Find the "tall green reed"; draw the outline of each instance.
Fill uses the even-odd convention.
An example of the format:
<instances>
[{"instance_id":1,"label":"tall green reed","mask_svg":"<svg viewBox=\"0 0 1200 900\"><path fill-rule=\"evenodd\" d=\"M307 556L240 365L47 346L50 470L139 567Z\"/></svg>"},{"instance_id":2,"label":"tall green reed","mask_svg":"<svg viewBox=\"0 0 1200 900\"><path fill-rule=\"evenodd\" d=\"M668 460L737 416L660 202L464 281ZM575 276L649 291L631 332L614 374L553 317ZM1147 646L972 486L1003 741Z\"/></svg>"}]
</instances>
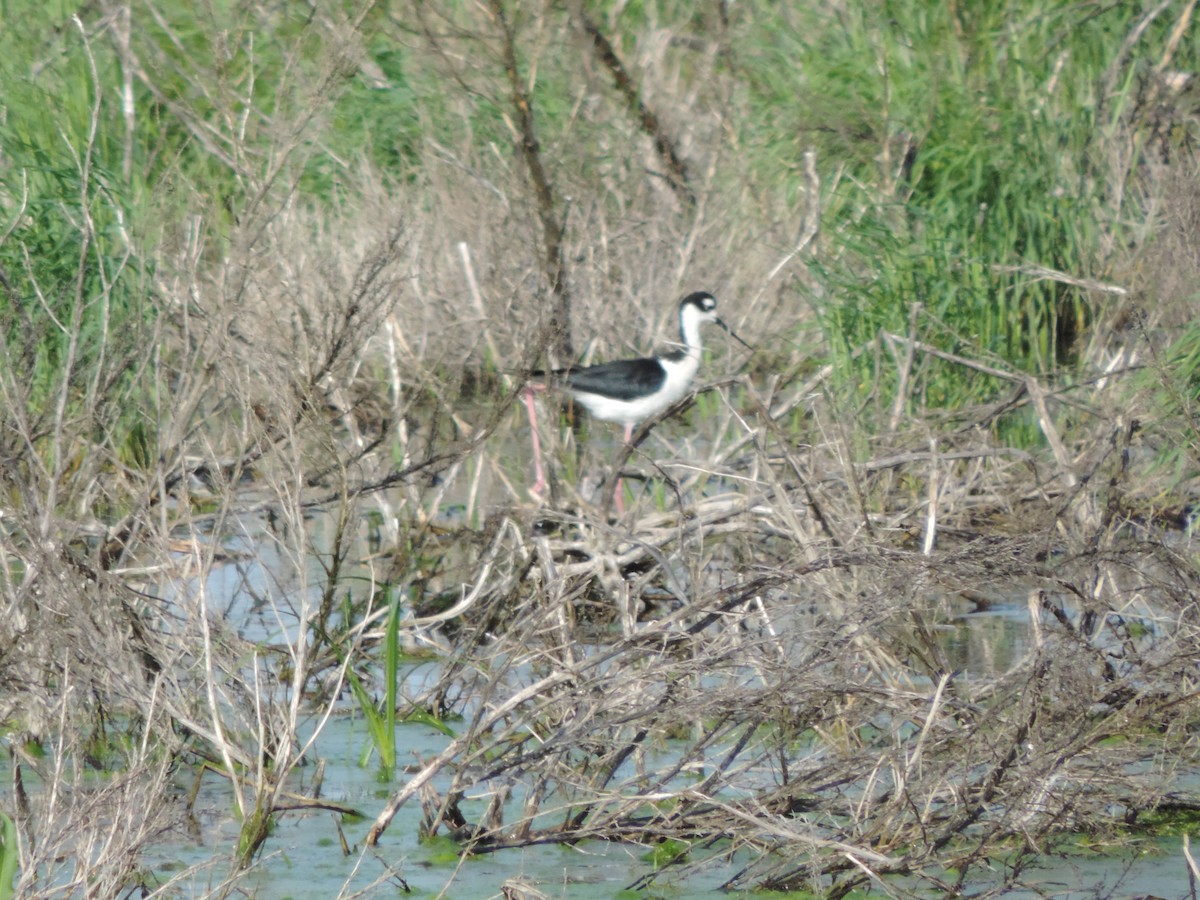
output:
<instances>
[{"instance_id":1,"label":"tall green reed","mask_svg":"<svg viewBox=\"0 0 1200 900\"><path fill-rule=\"evenodd\" d=\"M0 900L8 900L15 896L13 883L17 873L19 858L19 851L16 828L15 824L10 816L0 810Z\"/></svg>"},{"instance_id":2,"label":"tall green reed","mask_svg":"<svg viewBox=\"0 0 1200 900\"><path fill-rule=\"evenodd\" d=\"M1112 203L1114 173L1105 148L1140 80L1112 76L1163 59L1174 21L1163 15L1137 32L1144 10L1119 3L1081 16L1080 11L1034 1L966 9L908 1L886 3L880 15L860 4L832 12L813 6L774 16L762 7L754 40L747 42L742 100L761 114L744 117L741 137L755 172L787 196L804 189L798 161L805 150L814 149L825 170L822 226L825 244L810 266L825 290L814 301L838 365L836 373L861 391L888 387L897 371L886 355L852 354L884 330L907 333L912 309L919 302L918 336L947 350L1003 361L1025 371L1049 376L1075 365L1084 331L1094 322L1097 300L1071 280L1103 277L1124 224ZM929 361L920 374L921 403L950 406L987 398L1008 386L938 361ZM1195 48L1179 48L1176 63L1195 58ZM1138 33L1140 41L1122 44L1121 36Z\"/></svg>"},{"instance_id":3,"label":"tall green reed","mask_svg":"<svg viewBox=\"0 0 1200 900\"><path fill-rule=\"evenodd\" d=\"M347 678L367 727L370 742L364 749L359 761L360 766L366 766L372 752L378 753L382 779L389 780L394 773L397 759L396 746L396 715L398 699L398 675L401 652L399 639L401 594L389 587L387 600L388 608L383 637L383 674L384 692L382 700L376 703L352 667L347 667Z\"/></svg>"}]
</instances>

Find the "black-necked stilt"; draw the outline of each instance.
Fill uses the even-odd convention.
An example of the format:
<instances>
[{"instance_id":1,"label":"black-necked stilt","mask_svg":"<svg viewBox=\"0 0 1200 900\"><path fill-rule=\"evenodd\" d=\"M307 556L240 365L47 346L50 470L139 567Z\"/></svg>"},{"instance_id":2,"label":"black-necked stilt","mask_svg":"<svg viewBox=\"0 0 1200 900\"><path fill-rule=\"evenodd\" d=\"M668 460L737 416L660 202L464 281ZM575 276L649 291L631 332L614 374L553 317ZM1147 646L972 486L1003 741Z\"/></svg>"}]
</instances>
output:
<instances>
[{"instance_id":1,"label":"black-necked stilt","mask_svg":"<svg viewBox=\"0 0 1200 900\"><path fill-rule=\"evenodd\" d=\"M684 297L679 304L680 347L660 355L642 358L618 360L586 367L570 367L546 373L536 372L531 374L548 376L549 385L566 391L594 417L623 424L625 442L630 443L635 425L666 410L686 395L698 370L701 351L700 327L707 323L717 324L750 349L716 314L716 299L708 292L693 292ZM537 480L530 491L535 495L540 494L546 485L537 433L533 394L548 385L529 384L525 392L525 400L530 419ZM618 512L622 509L620 477L615 486Z\"/></svg>"}]
</instances>

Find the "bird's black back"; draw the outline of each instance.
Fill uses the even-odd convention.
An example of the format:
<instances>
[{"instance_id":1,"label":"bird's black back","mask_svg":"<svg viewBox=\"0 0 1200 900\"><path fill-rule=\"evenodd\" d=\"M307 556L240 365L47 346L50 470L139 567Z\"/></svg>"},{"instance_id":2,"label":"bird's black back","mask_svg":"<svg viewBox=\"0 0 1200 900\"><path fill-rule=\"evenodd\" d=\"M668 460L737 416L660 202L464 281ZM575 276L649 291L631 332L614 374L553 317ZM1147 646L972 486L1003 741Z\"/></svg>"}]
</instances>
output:
<instances>
[{"instance_id":1,"label":"bird's black back","mask_svg":"<svg viewBox=\"0 0 1200 900\"><path fill-rule=\"evenodd\" d=\"M666 380L666 372L660 363L652 358L639 358L618 360L586 367L572 367L555 371L554 375L572 391L597 394L620 400L634 400L658 390Z\"/></svg>"}]
</instances>

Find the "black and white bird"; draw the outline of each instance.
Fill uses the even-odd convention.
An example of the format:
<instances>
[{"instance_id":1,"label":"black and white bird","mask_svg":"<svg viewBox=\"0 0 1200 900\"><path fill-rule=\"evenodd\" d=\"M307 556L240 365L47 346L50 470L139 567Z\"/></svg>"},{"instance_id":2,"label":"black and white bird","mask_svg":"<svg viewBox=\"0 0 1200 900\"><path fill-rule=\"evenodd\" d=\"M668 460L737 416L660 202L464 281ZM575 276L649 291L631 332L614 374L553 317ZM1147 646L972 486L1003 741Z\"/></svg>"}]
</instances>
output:
<instances>
[{"instance_id":1,"label":"black and white bird","mask_svg":"<svg viewBox=\"0 0 1200 900\"><path fill-rule=\"evenodd\" d=\"M715 323L750 350L748 345L717 315L715 298L708 292L689 293L679 302L680 347L652 357L618 360L585 367L570 367L546 373L534 372L547 378L547 383L530 383L525 389L525 400L530 419L537 480L530 490L535 495L541 494L546 485L536 425L533 394L550 386L566 391L595 418L623 424L625 443L630 443L634 426L666 410L687 394L698 371L702 346L700 330L703 324ZM621 485L619 477L615 485L617 510L622 510Z\"/></svg>"}]
</instances>

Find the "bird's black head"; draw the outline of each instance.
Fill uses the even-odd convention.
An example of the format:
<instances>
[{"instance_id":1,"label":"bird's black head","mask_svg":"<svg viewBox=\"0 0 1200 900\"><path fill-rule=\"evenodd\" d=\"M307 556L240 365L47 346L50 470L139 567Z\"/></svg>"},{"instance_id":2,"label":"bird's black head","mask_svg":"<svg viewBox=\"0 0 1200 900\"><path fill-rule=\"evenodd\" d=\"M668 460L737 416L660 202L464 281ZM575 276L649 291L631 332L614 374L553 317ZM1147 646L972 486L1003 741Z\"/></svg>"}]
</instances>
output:
<instances>
[{"instance_id":1,"label":"bird's black head","mask_svg":"<svg viewBox=\"0 0 1200 900\"><path fill-rule=\"evenodd\" d=\"M690 326L694 328L706 323L715 323L748 349L754 350L722 320L716 313L716 298L708 292L699 291L688 294L680 302L680 318L681 332L685 333Z\"/></svg>"},{"instance_id":2,"label":"bird's black head","mask_svg":"<svg viewBox=\"0 0 1200 900\"><path fill-rule=\"evenodd\" d=\"M705 313L714 311L716 307L716 299L712 294L702 291L698 291L687 294L680 302L681 309L687 306L694 306L700 311Z\"/></svg>"}]
</instances>

